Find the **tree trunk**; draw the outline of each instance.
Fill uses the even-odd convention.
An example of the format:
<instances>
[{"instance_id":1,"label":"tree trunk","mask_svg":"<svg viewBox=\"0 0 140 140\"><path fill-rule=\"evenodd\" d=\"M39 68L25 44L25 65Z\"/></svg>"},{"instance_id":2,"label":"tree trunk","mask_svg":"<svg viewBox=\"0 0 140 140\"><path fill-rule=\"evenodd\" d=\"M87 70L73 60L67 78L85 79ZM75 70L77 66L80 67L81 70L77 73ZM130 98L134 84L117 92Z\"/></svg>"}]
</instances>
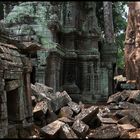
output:
<instances>
[{"instance_id":1,"label":"tree trunk","mask_svg":"<svg viewBox=\"0 0 140 140\"><path fill-rule=\"evenodd\" d=\"M139 89L140 89L140 56L140 2L129 2L128 20L126 32L125 41L125 60L126 78L128 83L132 83L135 82L138 90Z\"/></svg>"}]
</instances>

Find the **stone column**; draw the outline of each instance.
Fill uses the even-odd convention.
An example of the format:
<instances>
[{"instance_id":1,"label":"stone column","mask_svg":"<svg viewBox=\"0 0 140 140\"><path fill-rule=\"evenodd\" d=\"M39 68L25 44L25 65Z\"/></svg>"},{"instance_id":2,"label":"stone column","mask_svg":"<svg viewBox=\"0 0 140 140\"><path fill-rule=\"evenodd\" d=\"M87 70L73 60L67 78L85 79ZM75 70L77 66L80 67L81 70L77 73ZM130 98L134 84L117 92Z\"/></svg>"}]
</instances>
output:
<instances>
[{"instance_id":1,"label":"stone column","mask_svg":"<svg viewBox=\"0 0 140 140\"><path fill-rule=\"evenodd\" d=\"M105 53L107 56L108 61L107 64L108 65L107 68L108 68L109 65L108 74L109 74L108 76L109 88L108 86L109 93L108 93L109 95L113 94L114 89L113 88L113 80L114 74L115 70L114 72L114 66L112 66L116 64L117 48L115 44L114 29L113 21L112 10L112 2L103 2L104 17L104 21L105 37L105 43L103 43L107 45L105 46L104 44L104 47L108 47L108 48L107 52L102 52ZM110 59L110 60L108 59L109 57Z\"/></svg>"},{"instance_id":2,"label":"stone column","mask_svg":"<svg viewBox=\"0 0 140 140\"><path fill-rule=\"evenodd\" d=\"M24 59L27 59L26 64L24 67L24 74L23 72L24 76L23 74L24 78L25 91L26 105L25 103L26 107L25 109L27 109L27 116L25 117L30 118L32 118L33 113L32 115L32 106L31 93L31 89L30 74L32 69L31 60L30 60L26 58ZM32 119L28 121L31 121L32 123L32 120Z\"/></svg>"},{"instance_id":3,"label":"stone column","mask_svg":"<svg viewBox=\"0 0 140 140\"><path fill-rule=\"evenodd\" d=\"M18 108L17 113L17 121L21 121L22 124L23 122L23 121L25 118L26 117L25 112L28 111L28 106L27 108L24 98L24 95L25 97L26 98L27 98L26 95L25 95L24 94L24 86L25 82L24 84L22 74L21 72L20 86L18 89L18 92L17 99L15 99L17 103ZM26 90L25 93L26 94ZM26 85L25 86L26 88Z\"/></svg>"},{"instance_id":4,"label":"stone column","mask_svg":"<svg viewBox=\"0 0 140 140\"><path fill-rule=\"evenodd\" d=\"M32 118L33 113L32 115L32 106L31 93L31 89L30 76L30 72L27 72L25 77L26 89L26 93L25 91L27 104L26 107L27 105L28 115L27 117L31 118L30 117ZM32 122L32 119L31 120Z\"/></svg>"},{"instance_id":5,"label":"stone column","mask_svg":"<svg viewBox=\"0 0 140 140\"><path fill-rule=\"evenodd\" d=\"M56 91L56 81L57 83L56 78L56 63L55 56L52 57L51 66L51 70L50 81L50 85L53 86L54 90L55 93Z\"/></svg>"}]
</instances>

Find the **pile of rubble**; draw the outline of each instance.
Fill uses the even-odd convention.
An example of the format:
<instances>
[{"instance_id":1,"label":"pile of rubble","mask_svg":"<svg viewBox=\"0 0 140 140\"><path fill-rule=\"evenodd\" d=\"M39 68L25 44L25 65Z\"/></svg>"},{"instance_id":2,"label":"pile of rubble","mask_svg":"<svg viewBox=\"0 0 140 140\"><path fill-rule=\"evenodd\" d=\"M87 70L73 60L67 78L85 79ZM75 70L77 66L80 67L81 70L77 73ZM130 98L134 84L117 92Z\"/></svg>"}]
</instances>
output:
<instances>
[{"instance_id":1,"label":"pile of rubble","mask_svg":"<svg viewBox=\"0 0 140 140\"><path fill-rule=\"evenodd\" d=\"M140 90L125 90L121 92L117 92L117 93L110 96L106 104L107 105L93 105L87 106L80 102L78 103L74 102L67 93L66 91L54 93L52 88L51 88L39 83L35 83L35 85L31 85L32 90L33 112L34 123L38 127L37 132L39 132L32 137L37 138L67 138L65 139L74 138L95 138L99 139L110 138L140 138L140 109L139 111L140 105Z\"/></svg>"}]
</instances>

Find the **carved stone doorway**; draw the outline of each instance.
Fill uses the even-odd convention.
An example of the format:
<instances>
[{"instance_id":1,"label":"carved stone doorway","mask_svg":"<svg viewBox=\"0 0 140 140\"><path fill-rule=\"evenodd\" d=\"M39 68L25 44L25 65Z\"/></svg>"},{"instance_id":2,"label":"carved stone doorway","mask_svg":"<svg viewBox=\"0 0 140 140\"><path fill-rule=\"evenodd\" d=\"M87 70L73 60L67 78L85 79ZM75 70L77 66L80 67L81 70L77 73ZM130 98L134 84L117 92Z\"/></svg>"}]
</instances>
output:
<instances>
[{"instance_id":1,"label":"carved stone doorway","mask_svg":"<svg viewBox=\"0 0 140 140\"><path fill-rule=\"evenodd\" d=\"M7 92L7 108L8 122L10 124L15 123L17 120L18 111L18 107L19 107L17 103L18 97L18 88L15 89Z\"/></svg>"}]
</instances>

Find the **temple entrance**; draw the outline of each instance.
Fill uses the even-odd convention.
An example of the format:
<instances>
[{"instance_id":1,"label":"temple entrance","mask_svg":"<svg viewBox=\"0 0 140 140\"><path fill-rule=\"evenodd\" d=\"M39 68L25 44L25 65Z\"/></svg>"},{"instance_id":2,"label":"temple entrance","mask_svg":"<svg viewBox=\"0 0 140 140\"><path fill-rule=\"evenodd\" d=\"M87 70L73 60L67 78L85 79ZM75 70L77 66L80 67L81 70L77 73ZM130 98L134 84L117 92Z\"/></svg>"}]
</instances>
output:
<instances>
[{"instance_id":1,"label":"temple entrance","mask_svg":"<svg viewBox=\"0 0 140 140\"><path fill-rule=\"evenodd\" d=\"M32 84L35 84L36 80L35 81L36 72L35 74L36 70L34 65L32 68L31 76L31 80L30 78Z\"/></svg>"},{"instance_id":2,"label":"temple entrance","mask_svg":"<svg viewBox=\"0 0 140 140\"><path fill-rule=\"evenodd\" d=\"M17 119L18 111L18 107L20 106L17 105L18 95L18 88L17 88L14 90L8 91L7 94L7 107L8 121L9 125L10 124L14 123Z\"/></svg>"},{"instance_id":3,"label":"temple entrance","mask_svg":"<svg viewBox=\"0 0 140 140\"><path fill-rule=\"evenodd\" d=\"M35 84L36 80L36 67L37 57L37 53L36 52L31 54L32 67L32 71L30 76L30 80L32 84Z\"/></svg>"}]
</instances>

